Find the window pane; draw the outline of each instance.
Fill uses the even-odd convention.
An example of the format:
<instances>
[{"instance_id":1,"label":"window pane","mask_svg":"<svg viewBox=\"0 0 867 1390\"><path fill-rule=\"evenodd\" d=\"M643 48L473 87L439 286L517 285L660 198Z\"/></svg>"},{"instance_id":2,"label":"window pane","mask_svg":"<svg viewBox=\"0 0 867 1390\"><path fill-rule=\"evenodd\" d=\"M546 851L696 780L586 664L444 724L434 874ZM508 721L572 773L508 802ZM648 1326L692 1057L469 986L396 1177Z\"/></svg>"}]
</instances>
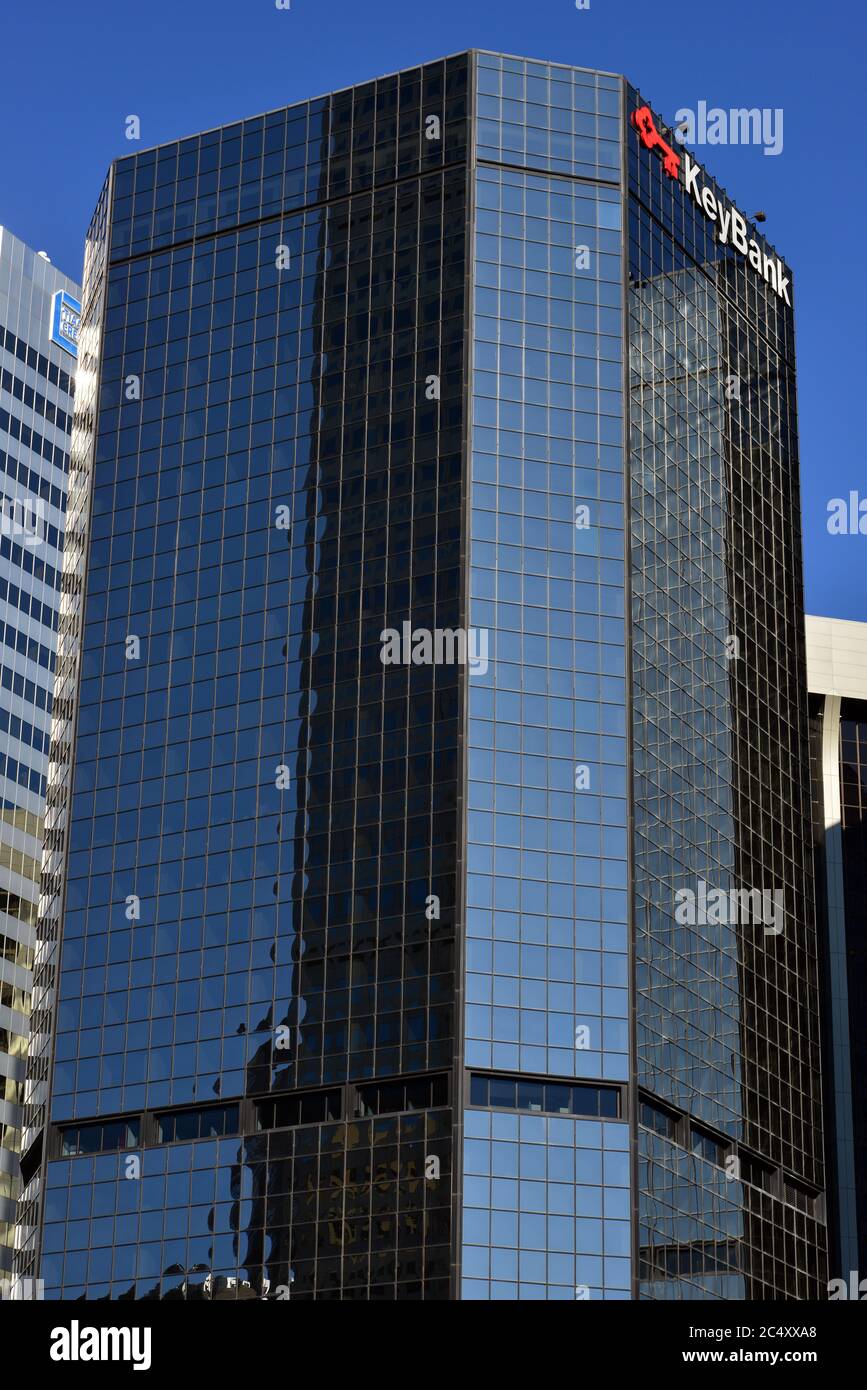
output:
<instances>
[{"instance_id":1,"label":"window pane","mask_svg":"<svg viewBox=\"0 0 867 1390\"><path fill-rule=\"evenodd\" d=\"M542 1111L544 1103L544 1087L542 1082L520 1081L517 1088L518 1098L517 1104L519 1109L526 1109Z\"/></svg>"},{"instance_id":2,"label":"window pane","mask_svg":"<svg viewBox=\"0 0 867 1390\"><path fill-rule=\"evenodd\" d=\"M611 1088L602 1088L600 1091L600 1107L599 1112L602 1117L617 1117L619 1108L619 1095L617 1091Z\"/></svg>"},{"instance_id":3,"label":"window pane","mask_svg":"<svg viewBox=\"0 0 867 1390\"><path fill-rule=\"evenodd\" d=\"M572 1115L593 1116L598 1115L598 1092L593 1088L580 1088L576 1087L573 1091L572 1100Z\"/></svg>"},{"instance_id":4,"label":"window pane","mask_svg":"<svg viewBox=\"0 0 867 1390\"><path fill-rule=\"evenodd\" d=\"M489 1082L487 1077L472 1074L470 1082L470 1101L471 1105L487 1106L488 1102Z\"/></svg>"},{"instance_id":5,"label":"window pane","mask_svg":"<svg viewBox=\"0 0 867 1390\"><path fill-rule=\"evenodd\" d=\"M508 1078L490 1078L490 1102L491 1107L515 1108L516 1090L516 1082Z\"/></svg>"},{"instance_id":6,"label":"window pane","mask_svg":"<svg viewBox=\"0 0 867 1390\"><path fill-rule=\"evenodd\" d=\"M571 1088L564 1084L550 1083L545 1087L546 1095L545 1109L555 1113L566 1114L570 1113Z\"/></svg>"}]
</instances>

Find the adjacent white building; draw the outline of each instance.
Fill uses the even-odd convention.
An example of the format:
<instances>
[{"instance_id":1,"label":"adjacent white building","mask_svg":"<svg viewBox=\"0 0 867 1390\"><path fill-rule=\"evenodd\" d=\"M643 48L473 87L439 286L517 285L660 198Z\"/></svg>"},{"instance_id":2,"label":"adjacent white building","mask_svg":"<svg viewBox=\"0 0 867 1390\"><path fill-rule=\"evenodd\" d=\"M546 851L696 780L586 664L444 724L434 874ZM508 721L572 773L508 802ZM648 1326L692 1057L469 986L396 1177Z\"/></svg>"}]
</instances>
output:
<instances>
[{"instance_id":1,"label":"adjacent white building","mask_svg":"<svg viewBox=\"0 0 867 1390\"><path fill-rule=\"evenodd\" d=\"M864 1006L864 929L867 911L863 869L867 824L867 623L807 615L805 629L814 772L817 913L824 930L824 1060L827 1151L834 1174L828 1190L834 1195L829 1215L832 1276L845 1278L862 1267L866 1239L864 1155L867 1149L863 1042Z\"/></svg>"},{"instance_id":2,"label":"adjacent white building","mask_svg":"<svg viewBox=\"0 0 867 1390\"><path fill-rule=\"evenodd\" d=\"M0 226L0 1280L10 1272L22 1121L22 1104L42 842L45 786L48 758L74 382L80 289L41 254Z\"/></svg>"}]
</instances>

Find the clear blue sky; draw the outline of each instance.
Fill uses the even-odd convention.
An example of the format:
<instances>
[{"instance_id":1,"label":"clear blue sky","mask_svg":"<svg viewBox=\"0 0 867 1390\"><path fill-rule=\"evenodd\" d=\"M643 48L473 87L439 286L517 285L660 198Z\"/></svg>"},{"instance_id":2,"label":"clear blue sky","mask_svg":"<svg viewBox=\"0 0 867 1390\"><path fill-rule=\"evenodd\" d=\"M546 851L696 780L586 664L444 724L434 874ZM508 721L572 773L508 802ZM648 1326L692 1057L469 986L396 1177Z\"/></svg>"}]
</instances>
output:
<instances>
[{"instance_id":1,"label":"clear blue sky","mask_svg":"<svg viewBox=\"0 0 867 1390\"><path fill-rule=\"evenodd\" d=\"M273 0L149 0L145 5L115 0L42 1L8 6L2 22L3 81L0 85L0 222L79 279L83 236L108 164L134 147L124 139L124 119L131 113L142 119L142 148L474 46L625 73L669 120L683 106L783 108L785 145L778 156L765 156L758 146L719 146L695 151L744 210L767 212L766 232L795 269L807 608L816 613L867 620L867 536L828 536L827 501L855 490L867 499L867 453L863 423L856 439L855 422L867 396L864 268L867 126L864 117L867 35L864 6L852 0L770 0L675 6L651 0L590 0L590 10L578 11L573 0L291 0L291 11L278 11Z\"/></svg>"}]
</instances>

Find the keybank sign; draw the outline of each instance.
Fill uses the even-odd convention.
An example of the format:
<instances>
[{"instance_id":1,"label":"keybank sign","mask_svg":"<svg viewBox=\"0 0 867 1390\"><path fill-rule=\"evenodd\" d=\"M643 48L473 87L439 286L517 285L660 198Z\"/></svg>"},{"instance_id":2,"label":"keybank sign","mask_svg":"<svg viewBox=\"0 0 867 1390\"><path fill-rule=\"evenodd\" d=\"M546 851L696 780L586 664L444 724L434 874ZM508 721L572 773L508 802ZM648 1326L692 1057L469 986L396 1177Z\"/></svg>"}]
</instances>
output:
<instances>
[{"instance_id":1,"label":"keybank sign","mask_svg":"<svg viewBox=\"0 0 867 1390\"><path fill-rule=\"evenodd\" d=\"M790 290L790 277L784 273L784 266L780 259L763 252L757 242L748 236L747 219L732 204L724 205L710 187L700 181L701 167L693 161L688 153L677 153L656 129L652 113L648 106L642 106L633 113L631 119L645 148L660 150L665 171L679 182L708 219L716 224L716 239L721 246L730 245L747 259L752 267L787 305L791 306Z\"/></svg>"}]
</instances>

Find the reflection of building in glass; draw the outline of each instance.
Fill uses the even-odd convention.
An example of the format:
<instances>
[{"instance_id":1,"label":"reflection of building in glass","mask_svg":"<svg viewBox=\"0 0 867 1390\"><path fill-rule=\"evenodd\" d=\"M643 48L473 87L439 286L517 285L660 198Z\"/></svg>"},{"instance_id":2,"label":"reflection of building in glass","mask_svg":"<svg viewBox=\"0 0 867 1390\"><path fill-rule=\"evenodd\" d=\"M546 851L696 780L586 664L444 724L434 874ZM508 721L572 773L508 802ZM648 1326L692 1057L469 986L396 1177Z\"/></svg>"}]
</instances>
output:
<instances>
[{"instance_id":1,"label":"reflection of building in glass","mask_svg":"<svg viewBox=\"0 0 867 1390\"><path fill-rule=\"evenodd\" d=\"M829 1167L829 1234L830 1276L849 1282L850 1271L867 1271L867 1046L865 1042L864 1003L867 981L867 733L867 624L807 615L806 633L811 722L817 913L822 928L824 1081L826 1102L826 1139Z\"/></svg>"},{"instance_id":2,"label":"reflection of building in glass","mask_svg":"<svg viewBox=\"0 0 867 1390\"><path fill-rule=\"evenodd\" d=\"M792 315L735 252L713 241L713 226L650 156L633 143L629 151L630 189L631 451L637 1035L639 1109L641 1293L644 1297L808 1298L824 1285L823 1175L815 936L807 827L806 730ZM677 921L675 891L696 888L696 879L721 890L782 888L786 912L780 930L751 922Z\"/></svg>"},{"instance_id":3,"label":"reflection of building in glass","mask_svg":"<svg viewBox=\"0 0 867 1390\"><path fill-rule=\"evenodd\" d=\"M49 1120L44 1075L34 1071L20 1263L30 1265L40 1239L48 1287L93 1296L175 1296L178 1291L292 1285L292 1296L444 1297L449 1287L450 1166L449 1120L431 1086L453 1066L459 669L382 666L379 633L387 626L457 627L460 592L467 96L468 59L457 58L126 159L114 165L90 232L81 352L89 390L73 487L87 561L87 591L69 596L83 654L65 670L79 706L73 787L60 774L54 788L58 851L69 859L45 913L43 987L59 991ZM418 1116L415 1096L389 1097L356 1121L353 1086L379 1077L415 1079L430 1092ZM105 1132L101 1116L133 1122L140 1175L126 1176L127 1141ZM96 1207L113 1221L77 1239ZM89 1146L63 1156L66 1124ZM64 955L59 973L53 943L62 918ZM421 116L436 115L437 139L427 140ZM418 1186L426 1155L442 1168Z\"/></svg>"},{"instance_id":4,"label":"reflection of building in glass","mask_svg":"<svg viewBox=\"0 0 867 1390\"><path fill-rule=\"evenodd\" d=\"M47 1296L486 1299L807 1296L823 1269L815 966L804 810L804 702L790 320L747 264L717 253L700 216L627 123L638 97L617 76L474 52L117 161L91 228L82 345L88 392L74 451L75 546L69 551L71 648L62 692L78 708L77 745L60 729L39 981L47 1004L57 984L55 1050L43 1034L31 1070L19 1270L44 1276ZM786 887L786 929L773 941L742 928L677 925L674 894L701 878L721 887ZM383 639L407 631L484 634L485 662L383 662Z\"/></svg>"},{"instance_id":5,"label":"reflection of building in glass","mask_svg":"<svg viewBox=\"0 0 867 1390\"><path fill-rule=\"evenodd\" d=\"M56 656L60 575L72 410L74 355L52 339L55 298L63 290L77 304L78 287L40 255L0 226L0 936L0 1280L11 1273L16 1198L18 1191L26 1058L52 708L52 682Z\"/></svg>"}]
</instances>

